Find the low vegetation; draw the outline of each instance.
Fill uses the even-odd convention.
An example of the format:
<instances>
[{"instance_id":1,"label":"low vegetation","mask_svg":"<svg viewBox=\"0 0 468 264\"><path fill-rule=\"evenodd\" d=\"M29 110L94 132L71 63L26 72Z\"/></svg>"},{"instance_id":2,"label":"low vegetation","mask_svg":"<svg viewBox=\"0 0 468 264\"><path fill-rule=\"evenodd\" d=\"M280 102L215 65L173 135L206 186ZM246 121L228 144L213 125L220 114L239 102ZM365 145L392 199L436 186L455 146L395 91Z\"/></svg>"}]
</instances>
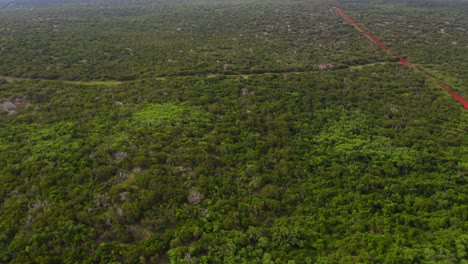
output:
<instances>
[{"instance_id":1,"label":"low vegetation","mask_svg":"<svg viewBox=\"0 0 468 264\"><path fill-rule=\"evenodd\" d=\"M11 263L464 263L468 253L468 183L468 111L419 72L405 67L357 31L330 8L330 1L242 1L127 2L119 6L109 1L78 2L44 6L24 1L0 10L0 74L9 77L0 79L0 263ZM468 28L463 15L467 5L461 1L362 2L348 0L337 4L383 41L415 63L431 69L466 98L467 68L463 60L467 38L459 28ZM436 24L444 27L448 37L440 33ZM318 65L334 65L321 70Z\"/></svg>"}]
</instances>

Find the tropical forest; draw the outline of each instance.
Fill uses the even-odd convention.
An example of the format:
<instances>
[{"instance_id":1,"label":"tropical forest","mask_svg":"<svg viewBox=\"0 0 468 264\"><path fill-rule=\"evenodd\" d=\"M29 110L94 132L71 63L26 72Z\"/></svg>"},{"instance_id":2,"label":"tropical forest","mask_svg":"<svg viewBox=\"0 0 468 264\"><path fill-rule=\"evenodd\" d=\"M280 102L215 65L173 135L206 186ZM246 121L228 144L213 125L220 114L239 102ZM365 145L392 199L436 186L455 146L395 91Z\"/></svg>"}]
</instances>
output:
<instances>
[{"instance_id":1,"label":"tropical forest","mask_svg":"<svg viewBox=\"0 0 468 264\"><path fill-rule=\"evenodd\" d=\"M457 0L0 0L0 263L90 263L232 264L419 263L468 264L468 1Z\"/></svg>"}]
</instances>

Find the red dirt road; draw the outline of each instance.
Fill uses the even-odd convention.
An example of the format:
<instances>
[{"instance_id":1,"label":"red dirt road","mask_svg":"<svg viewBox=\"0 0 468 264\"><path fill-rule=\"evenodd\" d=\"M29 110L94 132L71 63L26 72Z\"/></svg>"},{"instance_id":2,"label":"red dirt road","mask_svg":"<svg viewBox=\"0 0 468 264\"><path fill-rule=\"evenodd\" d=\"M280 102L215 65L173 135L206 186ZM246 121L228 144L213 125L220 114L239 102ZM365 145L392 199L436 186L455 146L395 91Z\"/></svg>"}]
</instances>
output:
<instances>
[{"instance_id":1,"label":"red dirt road","mask_svg":"<svg viewBox=\"0 0 468 264\"><path fill-rule=\"evenodd\" d=\"M416 69L418 71L435 82L437 84L443 89L447 91L450 95L461 103L466 110L468 110L468 102L460 96L454 92L446 85L436 79L428 73L423 69L414 65L406 60L400 55L387 46L372 34L365 30L355 21L342 10L337 7L333 7L334 10L343 17L360 31L373 41L375 43L387 51L390 52L399 59L402 64L410 68Z\"/></svg>"}]
</instances>

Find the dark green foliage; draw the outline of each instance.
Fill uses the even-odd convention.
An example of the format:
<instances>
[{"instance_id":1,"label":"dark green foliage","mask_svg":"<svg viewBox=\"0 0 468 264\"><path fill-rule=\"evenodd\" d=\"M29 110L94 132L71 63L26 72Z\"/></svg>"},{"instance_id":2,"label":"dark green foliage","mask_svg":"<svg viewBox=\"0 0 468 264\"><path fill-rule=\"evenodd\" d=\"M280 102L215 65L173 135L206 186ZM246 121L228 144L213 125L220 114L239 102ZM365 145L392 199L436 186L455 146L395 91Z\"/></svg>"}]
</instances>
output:
<instances>
[{"instance_id":1,"label":"dark green foliage","mask_svg":"<svg viewBox=\"0 0 468 264\"><path fill-rule=\"evenodd\" d=\"M456 101L420 74L402 66L362 36L329 9L328 2L232 2L199 1L189 4L154 4L143 7L137 1L123 6L61 5L27 11L20 6L0 11L1 44L0 71L4 74L23 78L0 77L0 104L15 105L16 113L12 114L0 107L0 263L445 263L463 263L468 255L468 181L468 114ZM346 1L342 6L363 14L361 22L370 27L380 18L371 16L372 11L385 13L394 4L364 5L358 1ZM455 76L466 83L466 70L459 60L453 60L455 70L440 70L445 76ZM336 68L328 71L317 70L320 63L334 63ZM407 18L428 10L415 5ZM445 50L423 43L424 50ZM434 13L427 23L434 23L441 17ZM456 17L460 11L440 8ZM21 34L8 29L25 26ZM456 87L461 94L466 94L465 87ZM387 15L386 20L396 22L396 17ZM467 36L456 35L461 44ZM406 31L399 27L396 35Z\"/></svg>"}]
</instances>

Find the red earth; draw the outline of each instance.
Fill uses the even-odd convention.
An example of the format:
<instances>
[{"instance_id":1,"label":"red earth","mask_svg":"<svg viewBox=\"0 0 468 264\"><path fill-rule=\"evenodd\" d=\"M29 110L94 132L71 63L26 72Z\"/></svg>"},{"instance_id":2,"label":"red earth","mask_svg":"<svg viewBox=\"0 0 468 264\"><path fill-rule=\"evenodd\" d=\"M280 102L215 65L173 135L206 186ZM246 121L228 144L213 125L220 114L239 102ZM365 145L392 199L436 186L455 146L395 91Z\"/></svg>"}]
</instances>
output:
<instances>
[{"instance_id":1,"label":"red earth","mask_svg":"<svg viewBox=\"0 0 468 264\"><path fill-rule=\"evenodd\" d=\"M360 31L363 33L375 43L384 49L396 56L400 61L404 65L410 68L416 69L422 73L427 77L431 79L442 88L448 92L451 96L457 100L462 104L464 108L468 110L468 102L449 88L448 86L437 80L422 68L418 67L407 61L407 60L387 46L376 37L364 29L355 21L348 15L344 11L337 7L333 7L334 10L343 17Z\"/></svg>"}]
</instances>

